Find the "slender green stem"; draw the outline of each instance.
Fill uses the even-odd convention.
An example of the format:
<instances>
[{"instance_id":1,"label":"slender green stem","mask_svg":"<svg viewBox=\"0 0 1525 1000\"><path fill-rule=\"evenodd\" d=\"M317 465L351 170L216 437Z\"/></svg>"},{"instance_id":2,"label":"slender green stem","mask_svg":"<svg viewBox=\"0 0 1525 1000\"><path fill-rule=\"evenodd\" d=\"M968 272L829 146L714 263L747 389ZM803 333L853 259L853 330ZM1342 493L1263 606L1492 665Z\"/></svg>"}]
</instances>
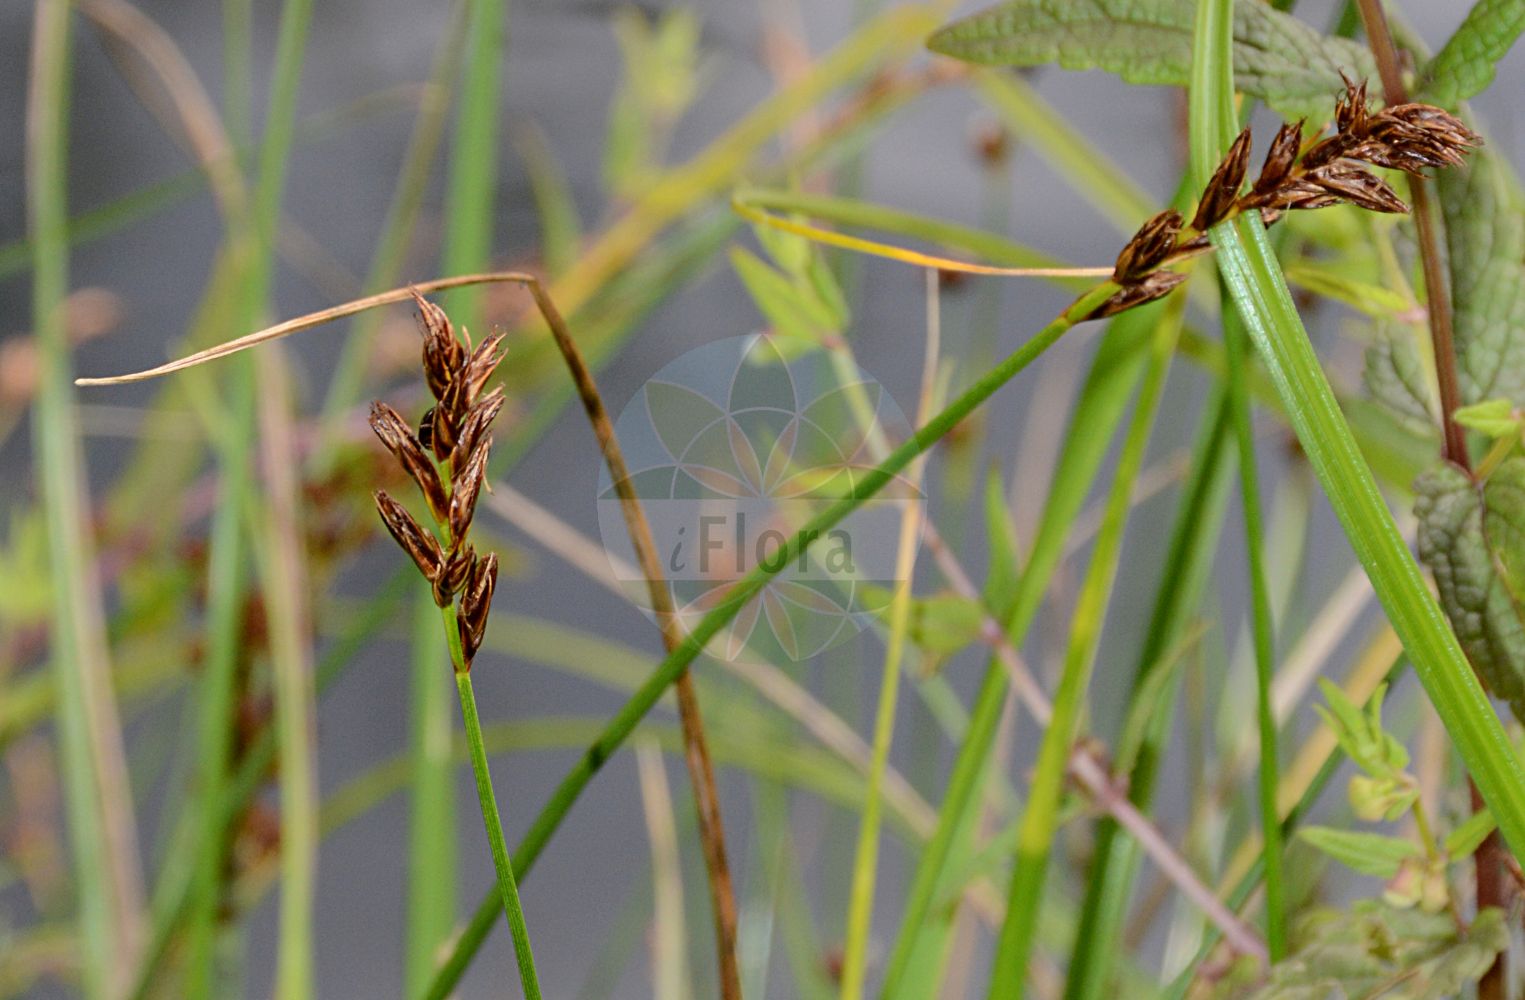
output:
<instances>
[{"instance_id":1,"label":"slender green stem","mask_svg":"<svg viewBox=\"0 0 1525 1000\"><path fill-rule=\"evenodd\" d=\"M1159 318L1162 306L1152 304L1117 317L1106 331L1071 422L1032 549L1002 623L1013 646L1019 646L1036 615L1064 549L1065 536L1086 499L1132 389L1142 372L1146 340ZM985 774L1007 692L1007 673L997 657L992 655L970 711L967 728L944 791L935 833L920 855L884 980L886 996L894 996L905 975L953 848L974 826L968 819Z\"/></svg>"},{"instance_id":2,"label":"slender green stem","mask_svg":"<svg viewBox=\"0 0 1525 1000\"><path fill-rule=\"evenodd\" d=\"M902 511L894 577L899 583L891 600L888 638L876 715L868 779L852 876L841 982L842 1000L859 1000L863 994L880 844L879 828L883 804L882 791L894 729L900 679L909 626L916 552L920 537L924 507L914 500ZM935 403L935 383L941 335L940 303L935 272L926 273L927 341L917 419L925 421ZM908 477L911 484L920 485L925 460L916 460ZM845 348L837 353L856 373L849 351ZM883 454L884 442L873 440L874 454ZM849 378L846 383L857 389L862 386Z\"/></svg>"},{"instance_id":3,"label":"slender green stem","mask_svg":"<svg viewBox=\"0 0 1525 1000\"><path fill-rule=\"evenodd\" d=\"M1227 394L1238 453L1248 573L1250 585L1260 753L1258 789L1261 818L1266 896L1267 945L1272 962L1284 956L1287 947L1286 896L1276 799L1279 777L1276 724L1271 698L1271 682L1274 669L1274 637L1271 605L1264 565L1264 534L1246 376L1246 334L1237 314L1231 309L1224 311L1223 327L1227 365ZM1198 6L1196 36L1199 54L1193 61L1189 102L1192 173L1204 188L1231 140L1236 119L1233 104L1233 67L1231 59L1210 59L1203 54L1209 47L1204 40L1211 35L1214 53L1232 50L1232 4L1211 0Z\"/></svg>"},{"instance_id":4,"label":"slender green stem","mask_svg":"<svg viewBox=\"0 0 1525 1000\"><path fill-rule=\"evenodd\" d=\"M469 48L462 86L459 115L450 156L446 211L446 241L442 261L446 273L461 273L485 267L491 255L495 220L497 169L497 128L503 55L506 45L506 12L504 0L469 0L468 29ZM444 302L456 325L481 334L480 288L463 288L451 293Z\"/></svg>"},{"instance_id":5,"label":"slender green stem","mask_svg":"<svg viewBox=\"0 0 1525 1000\"><path fill-rule=\"evenodd\" d=\"M1146 636L1130 681L1129 711L1150 687L1154 673L1169 661L1168 651L1178 642L1200 600L1216 549L1225 511L1228 488L1228 405L1220 392L1219 399L1210 401L1191 466L1193 475L1183 491ZM1066 981L1065 1000L1099 1000L1107 994L1141 854L1139 842L1125 835L1116 821L1109 818L1099 823L1089 879ZM1146 812L1154 794L1174 714L1172 701L1160 696L1161 711L1153 712L1133 754L1134 764L1125 779L1130 803Z\"/></svg>"},{"instance_id":6,"label":"slender green stem","mask_svg":"<svg viewBox=\"0 0 1525 1000\"><path fill-rule=\"evenodd\" d=\"M207 655L200 688L200 740L198 748L198 794L202 803L187 923L186 995L195 999L219 994L215 960L227 842L225 825L218 807L226 786L234 726L237 664L241 649L246 560L244 522L251 482L255 406L252 361L246 358L229 370L227 389L231 419L216 443L222 493L213 520L208 550L206 643ZM250 120L250 0L223 0L224 87L223 116L232 140L246 144L251 141ZM229 216L226 244L237 263L247 268L251 258L249 220L240 212ZM253 321L257 310L248 291L241 289L235 309L240 321Z\"/></svg>"},{"instance_id":7,"label":"slender green stem","mask_svg":"<svg viewBox=\"0 0 1525 1000\"><path fill-rule=\"evenodd\" d=\"M694 627L612 719L600 737L566 775L521 842L514 857L514 870L522 875L530 868L588 783L676 679L711 641L767 584L774 574L797 559L801 551L884 487L915 458L960 424L967 416L1109 297L1116 287L1106 281L1080 296L1070 307L962 393L862 479L851 494L816 516L785 544L772 571L761 565L731 587L716 607ZM453 988L496 922L496 891L481 903L426 995L433 1000L442 1000Z\"/></svg>"},{"instance_id":8,"label":"slender green stem","mask_svg":"<svg viewBox=\"0 0 1525 1000\"><path fill-rule=\"evenodd\" d=\"M1046 871L1059 821L1059 806L1117 566L1134 483L1143 462L1181 322L1185 299L1179 296L1167 303L1166 314L1151 333L1148 362L1129 430L1125 438L1087 574L1073 614L1070 636L1049 724L1043 736L1030 793L1020 825L1006 919L999 936L990 986L992 998L1020 997L1024 991L1029 958L1035 939Z\"/></svg>"},{"instance_id":9,"label":"slender green stem","mask_svg":"<svg viewBox=\"0 0 1525 1000\"><path fill-rule=\"evenodd\" d=\"M488 760L469 670L461 646L455 609L452 605L441 609L455 671L455 678L464 721L468 747L485 826L494 862L501 905L509 923L521 981L526 1000L540 1000L541 994L526 924L489 771Z\"/></svg>"},{"instance_id":10,"label":"slender green stem","mask_svg":"<svg viewBox=\"0 0 1525 1000\"><path fill-rule=\"evenodd\" d=\"M1498 821L1505 840L1518 856L1525 851L1525 769L1435 600L1358 447L1299 318L1259 220L1246 215L1214 228L1215 257L1238 309L1282 399L1298 439L1382 605L1415 666L1415 670L1477 786ZM1220 120L1233 128L1232 109L1218 108ZM1227 60L1227 51L1215 55Z\"/></svg>"},{"instance_id":11,"label":"slender green stem","mask_svg":"<svg viewBox=\"0 0 1525 1000\"><path fill-rule=\"evenodd\" d=\"M1229 362L1228 388L1238 452L1247 561L1250 584L1260 755L1258 782L1266 893L1267 946L1273 963L1285 956L1287 945L1286 895L1277 801L1279 782L1279 752L1271 689L1275 663L1272 612L1264 564L1264 538L1253 437L1245 380L1247 336L1232 308L1224 313L1224 334Z\"/></svg>"},{"instance_id":12,"label":"slender green stem","mask_svg":"<svg viewBox=\"0 0 1525 1000\"><path fill-rule=\"evenodd\" d=\"M92 581L94 558L91 530L87 520L64 302L68 290L67 181L67 129L71 66L71 14L68 0L45 0L37 5L28 100L26 157L29 225L32 235L32 302L41 371L32 423L52 578L50 634L52 669L56 684L64 792L75 861L85 996L94 998L115 995L131 962L141 893L128 781L115 702L112 695L100 593Z\"/></svg>"},{"instance_id":13,"label":"slender green stem","mask_svg":"<svg viewBox=\"0 0 1525 1000\"><path fill-rule=\"evenodd\" d=\"M415 995L425 987L434 973L439 947L453 930L457 905L456 828L450 704L440 676L448 667L438 648L437 607L426 589L415 596L411 638L412 656L410 769L411 781L405 981L408 995Z\"/></svg>"},{"instance_id":14,"label":"slender green stem","mask_svg":"<svg viewBox=\"0 0 1525 1000\"><path fill-rule=\"evenodd\" d=\"M250 489L254 406L251 359L241 359L228 375L231 413L244 417L230 424L220 444L218 458L222 476L220 501L214 515L208 551L206 642L207 653L200 685L200 727L198 793L205 806L202 810L190 910L187 917L190 944L186 970L186 995L193 998L217 996L214 960L227 840L221 813L211 806L224 792L232 746L236 691L235 675L241 650L245 560L248 556L243 535L247 493Z\"/></svg>"},{"instance_id":15,"label":"slender green stem","mask_svg":"<svg viewBox=\"0 0 1525 1000\"><path fill-rule=\"evenodd\" d=\"M307 636L299 596L289 588L305 580L304 554L296 535L295 486L272 498L269 515L262 518L261 546L270 563L261 587L271 616L271 657L281 769L281 853L282 885L275 995L282 1000L306 1000L313 995L313 911L317 857L314 711ZM271 290L277 229L293 137L296 105L313 0L286 0L279 23L268 115L259 162L260 171L253 224L257 240L247 284L256 311L263 311ZM259 399L269 404L260 411L267 420L264 437L288 423L269 398L283 391L278 359L255 371ZM291 453L269 456L267 467L281 472Z\"/></svg>"}]
</instances>

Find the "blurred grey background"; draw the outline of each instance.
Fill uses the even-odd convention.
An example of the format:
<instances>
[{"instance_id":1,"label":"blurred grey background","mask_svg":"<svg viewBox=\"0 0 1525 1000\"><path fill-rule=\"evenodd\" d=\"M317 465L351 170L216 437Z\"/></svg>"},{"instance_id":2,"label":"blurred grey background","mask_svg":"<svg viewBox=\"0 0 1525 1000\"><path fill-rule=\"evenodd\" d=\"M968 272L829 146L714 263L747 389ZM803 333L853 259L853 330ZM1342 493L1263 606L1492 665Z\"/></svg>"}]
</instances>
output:
<instances>
[{"instance_id":1,"label":"blurred grey background","mask_svg":"<svg viewBox=\"0 0 1525 1000\"><path fill-rule=\"evenodd\" d=\"M649 856L633 761L627 752L598 775L524 886L525 903L548 996L573 997L629 895L646 877ZM508 119L538 122L570 176L586 228L605 218L598 179L609 101L621 70L607 3L511 1L503 99ZM221 229L210 199L203 194L77 251L72 258L72 286L100 285L121 295L127 312L119 329L77 352L80 373L107 373L157 363L183 330L200 294ZM398 797L324 842L319 867L317 970L323 996L391 997L401 995L406 802ZM412 123L411 108L401 105L300 144L291 162L285 210L337 263L355 275L366 271ZM438 0L323 0L313 21L298 111L307 116L401 84L423 81L453 5ZM190 166L123 82L92 31L81 23L76 45L69 192L72 212L84 211L182 172ZM899 113L875 137L865 162L865 198L974 225L980 221L981 182L969 135L986 116L968 93L941 87ZM846 0L717 0L693 5L702 18L707 87L675 136L674 158L688 157L774 88L759 49L765 25L802 26L811 52L820 53L847 35L859 4ZM1175 91L1127 86L1106 74L1044 70L1033 80L1054 106L1164 204L1182 170L1181 104ZM320 703L320 774L326 792L407 745L405 644L376 642ZM651 315L602 377L615 410L667 361L694 345L759 329L762 321L722 257L701 281ZM864 365L912 412L921 351L921 275L896 263L869 261L850 336ZM1120 243L1112 228L1018 140L1011 174L1012 236L1078 263L1109 264ZM497 606L589 629L655 652L659 644L646 619L502 525L531 558L523 576L505 581ZM513 474L514 485L595 538L598 455L581 414L570 410ZM23 235L22 135L31 4L0 0L0 246ZM533 667L495 659L477 671L485 718L611 713L620 701L606 690ZM1063 421L1063 412L1028 406L1044 378L1071 377L1092 349L1090 334L1070 338L996 399L992 454L1010 474L1010 453L1030 421ZM818 849L835 811L800 798L795 809L797 848L817 877L811 880L828 952L838 935L847 875ZM221 80L218 4L145 0L141 8L174 35L215 97ZM501 131L496 254L506 263L533 253L538 235L524 172L506 128ZM574 757L570 752L501 758L494 769L512 840ZM1525 53L1514 51L1477 107L1497 148L1523 163ZM463 914L492 882L491 866L466 772L459 785ZM1002 288L1002 348L1014 347L1064 303L1058 292L1015 281ZM760 891L745 782L727 773L724 800L739 891L746 898ZM1158 457L1189 442L1203 381L1198 372L1178 364L1152 453ZM1112 611L1093 698L1098 714L1111 720L1118 701L1108 683L1108 651L1136 636L1148 608L1124 588ZM131 414L88 409L90 475L97 489L114 478ZM508 938L499 929L462 985L462 997L518 995ZM1138 509L1123 563L1152 574L1173 507L1169 493ZM861 663L860 672L815 683L866 708L854 720L866 730L880 652L876 639L862 636L841 663ZM1334 543L1310 550L1302 612L1316 606L1348 566L1348 551L1324 511L1321 532ZM275 908L273 894L252 921L245 960L249 995L267 994L274 964ZM0 446L0 501L8 508L32 491L25 427ZM892 840L883 865L875 939L886 948L903 887L904 854ZM1437 46L1462 18L1466 4L1411 0L1401 6L1423 38ZM284 266L275 286L275 314L289 316L327 305L333 298ZM0 338L29 329L28 277L0 278ZM409 279L434 276L441 171L437 169ZM701 872L686 872L695 963L708 974L711 959ZM256 94L262 107L280 4L257 2ZM290 342L318 379L336 355L341 326ZM1216 600L1236 633L1242 610L1240 565L1228 546ZM132 408L149 400L153 386L81 392L84 404ZM925 760L910 735L897 743L896 763L910 773L940 775L948 759ZM151 740L179 719L173 706L161 706L128 726L133 740ZM944 296L951 339L968 319L971 281ZM620 996L650 996L644 956L638 952L621 982ZM1031 653L1039 664L1055 650L1062 616L1037 629ZM1045 483L1019 484L1019 518L1032 524ZM969 692L982 664L966 655L948 668L957 688ZM1331 0L1309 1L1297 13L1321 28L1330 22ZM1358 372L1359 355L1346 344L1328 357L1348 378ZM683 819L690 809L681 765L668 763ZM140 789L139 814L151 834L158 803ZM901 734L912 734L921 705L906 696ZM320 401L323 383L302 386L305 407ZM373 580L354 573L345 587L362 594ZM769 995L784 995L786 976L777 968ZM1322 311L1324 335L1340 315Z\"/></svg>"}]
</instances>

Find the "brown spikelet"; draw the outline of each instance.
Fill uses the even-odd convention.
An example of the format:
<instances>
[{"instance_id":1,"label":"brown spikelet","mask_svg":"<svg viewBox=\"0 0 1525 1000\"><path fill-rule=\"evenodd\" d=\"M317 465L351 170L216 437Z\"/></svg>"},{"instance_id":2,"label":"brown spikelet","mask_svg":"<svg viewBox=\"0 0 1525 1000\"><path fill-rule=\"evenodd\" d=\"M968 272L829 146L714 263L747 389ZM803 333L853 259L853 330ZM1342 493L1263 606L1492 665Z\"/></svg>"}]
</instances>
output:
<instances>
[{"instance_id":1,"label":"brown spikelet","mask_svg":"<svg viewBox=\"0 0 1525 1000\"><path fill-rule=\"evenodd\" d=\"M1294 123L1286 123L1278 131L1269 148L1260 173L1252 188L1253 195L1260 196L1267 194L1286 181L1292 171L1300 147L1304 119Z\"/></svg>"},{"instance_id":2,"label":"brown spikelet","mask_svg":"<svg viewBox=\"0 0 1525 1000\"><path fill-rule=\"evenodd\" d=\"M502 354L497 350L505 338L505 334L499 333L488 338L472 352L463 367L459 379L464 391L462 406L468 408L473 405L486 382L497 368L502 359Z\"/></svg>"},{"instance_id":3,"label":"brown spikelet","mask_svg":"<svg viewBox=\"0 0 1525 1000\"><path fill-rule=\"evenodd\" d=\"M425 453L421 444L406 421L392 407L380 402L372 402L369 423L376 435L418 485L435 518L443 517L447 507L447 495L436 469Z\"/></svg>"},{"instance_id":4,"label":"brown spikelet","mask_svg":"<svg viewBox=\"0 0 1525 1000\"><path fill-rule=\"evenodd\" d=\"M423 330L422 365L428 386L436 399L441 398L447 387L466 361L466 350L455 334L452 323L441 308L425 299L415 291L413 296L420 313L420 322Z\"/></svg>"},{"instance_id":5,"label":"brown spikelet","mask_svg":"<svg viewBox=\"0 0 1525 1000\"><path fill-rule=\"evenodd\" d=\"M1182 273L1162 270L1151 273L1135 283L1124 286L1089 314L1088 319L1106 318L1164 297L1187 279L1188 275Z\"/></svg>"},{"instance_id":6,"label":"brown spikelet","mask_svg":"<svg viewBox=\"0 0 1525 1000\"><path fill-rule=\"evenodd\" d=\"M449 456L453 472L460 470L473 452L504 405L505 397L503 387L499 386L477 401L468 414L459 432L459 438Z\"/></svg>"},{"instance_id":7,"label":"brown spikelet","mask_svg":"<svg viewBox=\"0 0 1525 1000\"><path fill-rule=\"evenodd\" d=\"M1209 238L1204 234L1178 243L1167 256L1166 263L1173 264L1210 252L1212 248Z\"/></svg>"},{"instance_id":8,"label":"brown spikelet","mask_svg":"<svg viewBox=\"0 0 1525 1000\"><path fill-rule=\"evenodd\" d=\"M465 584L476 556L474 548L469 544L446 557L443 569L438 578L433 583L433 594L436 604L442 607L448 606Z\"/></svg>"},{"instance_id":9,"label":"brown spikelet","mask_svg":"<svg viewBox=\"0 0 1525 1000\"><path fill-rule=\"evenodd\" d=\"M1409 208L1385 182L1369 171L1345 161L1326 165L1308 173L1307 180L1319 188L1359 207L1378 212L1393 213L1407 213Z\"/></svg>"},{"instance_id":10,"label":"brown spikelet","mask_svg":"<svg viewBox=\"0 0 1525 1000\"><path fill-rule=\"evenodd\" d=\"M1130 284L1140 279L1167 259L1175 248L1183 222L1181 215L1173 210L1167 210L1156 215L1146 221L1118 255L1113 274L1113 280L1122 285Z\"/></svg>"},{"instance_id":11,"label":"brown spikelet","mask_svg":"<svg viewBox=\"0 0 1525 1000\"><path fill-rule=\"evenodd\" d=\"M498 573L498 557L493 553L482 559L474 560L469 576L462 591L459 618L460 635L468 669L483 640Z\"/></svg>"},{"instance_id":12,"label":"brown spikelet","mask_svg":"<svg viewBox=\"0 0 1525 1000\"><path fill-rule=\"evenodd\" d=\"M439 545L433 535L422 529L405 508L383 491L375 491L374 497L381 519L397 543L413 560L425 577L433 584L442 577L444 569L444 557Z\"/></svg>"},{"instance_id":13,"label":"brown spikelet","mask_svg":"<svg viewBox=\"0 0 1525 1000\"><path fill-rule=\"evenodd\" d=\"M1335 124L1338 132L1345 133L1361 134L1366 126L1369 111L1367 101L1367 84L1364 79L1358 84L1341 74L1346 86L1345 92L1337 98L1335 112Z\"/></svg>"},{"instance_id":14,"label":"brown spikelet","mask_svg":"<svg viewBox=\"0 0 1525 1000\"><path fill-rule=\"evenodd\" d=\"M1251 141L1251 132L1247 127L1236 138L1204 191L1190 227L1200 232L1204 232L1228 216L1232 210L1237 199L1246 174Z\"/></svg>"},{"instance_id":15,"label":"brown spikelet","mask_svg":"<svg viewBox=\"0 0 1525 1000\"><path fill-rule=\"evenodd\" d=\"M489 436L481 441L474 452L470 455L461 471L456 475L449 503L448 522L453 542L465 538L469 529L478 497L485 479L487 462L492 442Z\"/></svg>"},{"instance_id":16,"label":"brown spikelet","mask_svg":"<svg viewBox=\"0 0 1525 1000\"><path fill-rule=\"evenodd\" d=\"M455 402L462 394L459 381L451 383L437 405L431 409L431 427L428 435L433 452L437 455L451 455L458 439L459 417L466 409Z\"/></svg>"}]
</instances>

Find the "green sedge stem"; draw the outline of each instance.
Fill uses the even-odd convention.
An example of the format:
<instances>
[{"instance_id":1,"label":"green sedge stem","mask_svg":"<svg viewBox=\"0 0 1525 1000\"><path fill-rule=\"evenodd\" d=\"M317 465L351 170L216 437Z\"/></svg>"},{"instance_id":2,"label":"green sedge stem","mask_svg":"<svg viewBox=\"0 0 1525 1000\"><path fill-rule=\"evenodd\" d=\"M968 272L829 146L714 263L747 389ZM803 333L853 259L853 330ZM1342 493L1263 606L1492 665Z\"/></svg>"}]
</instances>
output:
<instances>
[{"instance_id":1,"label":"green sedge stem","mask_svg":"<svg viewBox=\"0 0 1525 1000\"><path fill-rule=\"evenodd\" d=\"M732 586L720 603L704 617L624 705L561 782L524 837L515 854L513 869L521 877L527 872L588 783L676 679L708 644L767 584L774 574L794 561L811 540L823 535L886 485L917 456L931 447L1117 290L1111 282L1102 282L1084 293L1059 316L973 384L860 481L854 491L812 519L780 550L784 557L772 563L773 571L761 566ZM496 922L497 902L490 896L482 901L425 996L431 1000L442 1000L452 990Z\"/></svg>"},{"instance_id":2,"label":"green sedge stem","mask_svg":"<svg viewBox=\"0 0 1525 1000\"><path fill-rule=\"evenodd\" d=\"M479 800L495 866L502 907L508 920L524 993L526 1000L540 1000L541 994L529 937L490 775L486 750L469 670L461 643L456 611L453 605L441 609L450 650Z\"/></svg>"}]
</instances>

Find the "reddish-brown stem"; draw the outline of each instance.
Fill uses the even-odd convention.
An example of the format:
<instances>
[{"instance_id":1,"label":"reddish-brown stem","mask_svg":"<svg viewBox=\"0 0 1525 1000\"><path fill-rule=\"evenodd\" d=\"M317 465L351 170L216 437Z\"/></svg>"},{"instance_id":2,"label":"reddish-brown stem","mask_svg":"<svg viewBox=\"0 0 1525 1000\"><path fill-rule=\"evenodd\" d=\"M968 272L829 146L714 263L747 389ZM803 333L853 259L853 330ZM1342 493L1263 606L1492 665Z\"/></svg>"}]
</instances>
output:
<instances>
[{"instance_id":1,"label":"reddish-brown stem","mask_svg":"<svg viewBox=\"0 0 1525 1000\"><path fill-rule=\"evenodd\" d=\"M660 626L665 649L671 654L683 638L650 528L630 478L629 471L595 381L558 310L538 281L526 283L565 361L600 446L621 503L622 514L648 588L649 597ZM736 960L737 910L727 858L718 794L695 687L688 669L679 674L675 684L687 766L694 793L714 915L722 1000L741 1000L739 971Z\"/></svg>"},{"instance_id":2,"label":"reddish-brown stem","mask_svg":"<svg viewBox=\"0 0 1525 1000\"><path fill-rule=\"evenodd\" d=\"M1470 472L1470 462L1463 430L1453 416L1461 404L1454 345L1451 303L1439 252L1439 236L1427 181L1418 175L1411 176L1412 212L1415 223L1427 296L1429 323L1438 382L1445 458ZM1397 53L1380 0L1358 0L1358 5L1388 104L1397 105L1409 101Z\"/></svg>"}]
</instances>

